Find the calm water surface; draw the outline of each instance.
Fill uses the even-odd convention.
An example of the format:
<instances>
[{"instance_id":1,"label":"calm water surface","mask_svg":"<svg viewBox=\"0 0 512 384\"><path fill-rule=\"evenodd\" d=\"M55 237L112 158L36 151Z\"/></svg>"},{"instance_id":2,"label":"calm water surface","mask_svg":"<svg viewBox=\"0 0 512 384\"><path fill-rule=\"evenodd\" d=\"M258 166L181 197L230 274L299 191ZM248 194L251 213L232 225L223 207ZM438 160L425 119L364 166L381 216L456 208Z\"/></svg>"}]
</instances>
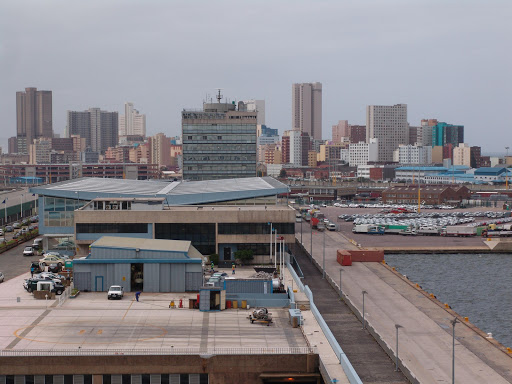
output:
<instances>
[{"instance_id":1,"label":"calm water surface","mask_svg":"<svg viewBox=\"0 0 512 384\"><path fill-rule=\"evenodd\" d=\"M458 313L463 316L468 316L469 320L485 332L491 332L494 338L507 347L512 347L512 254L463 254L449 255L414 254L410 255L385 255L386 262L408 277L412 282L420 284L424 290L435 294L440 301L448 304Z\"/></svg>"}]
</instances>

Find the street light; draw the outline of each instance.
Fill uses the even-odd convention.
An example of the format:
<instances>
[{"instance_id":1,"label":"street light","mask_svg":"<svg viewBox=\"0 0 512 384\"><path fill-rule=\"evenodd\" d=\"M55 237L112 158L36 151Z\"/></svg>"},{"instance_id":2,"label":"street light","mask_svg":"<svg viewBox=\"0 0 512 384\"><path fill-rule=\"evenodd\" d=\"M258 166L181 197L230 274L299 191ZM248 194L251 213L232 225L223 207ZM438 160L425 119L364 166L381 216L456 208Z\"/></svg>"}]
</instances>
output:
<instances>
[{"instance_id":1,"label":"street light","mask_svg":"<svg viewBox=\"0 0 512 384\"><path fill-rule=\"evenodd\" d=\"M301 229L301 245L303 245L303 225L302 225L304 220L303 219L302 214L301 217L301 227L300 225Z\"/></svg>"},{"instance_id":2,"label":"street light","mask_svg":"<svg viewBox=\"0 0 512 384\"><path fill-rule=\"evenodd\" d=\"M398 340L398 332L399 328L403 328L404 327L398 324L395 324L396 332L396 364L395 371L399 372L398 364L399 360L398 355L398 345L399 347Z\"/></svg>"},{"instance_id":3,"label":"street light","mask_svg":"<svg viewBox=\"0 0 512 384\"><path fill-rule=\"evenodd\" d=\"M270 225L270 263L272 263L272 241L273 227L272 223L268 222L270 223L266 223Z\"/></svg>"},{"instance_id":4,"label":"street light","mask_svg":"<svg viewBox=\"0 0 512 384\"><path fill-rule=\"evenodd\" d=\"M452 325L452 384L455 384L455 324L459 322L456 317L454 319L450 321Z\"/></svg>"},{"instance_id":5,"label":"street light","mask_svg":"<svg viewBox=\"0 0 512 384\"><path fill-rule=\"evenodd\" d=\"M365 296L368 292L364 290L362 292L363 297L362 312L362 317L363 329L365 329Z\"/></svg>"},{"instance_id":6,"label":"street light","mask_svg":"<svg viewBox=\"0 0 512 384\"><path fill-rule=\"evenodd\" d=\"M21 194L20 199L21 197L21 205L20 220L23 220L23 198L24 194Z\"/></svg>"},{"instance_id":7,"label":"street light","mask_svg":"<svg viewBox=\"0 0 512 384\"><path fill-rule=\"evenodd\" d=\"M312 241L313 235L313 226L311 222L310 223L311 233L310 250L311 264L313 261L313 250L312 252L313 246L313 239Z\"/></svg>"}]
</instances>

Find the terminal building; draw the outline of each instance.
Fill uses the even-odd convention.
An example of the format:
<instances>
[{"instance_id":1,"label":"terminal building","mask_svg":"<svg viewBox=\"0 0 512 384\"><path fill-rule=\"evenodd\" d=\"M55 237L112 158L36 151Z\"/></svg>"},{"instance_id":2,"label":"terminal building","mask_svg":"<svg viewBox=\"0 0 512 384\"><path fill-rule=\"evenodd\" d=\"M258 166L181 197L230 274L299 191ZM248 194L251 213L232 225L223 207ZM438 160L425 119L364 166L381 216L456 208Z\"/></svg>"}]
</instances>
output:
<instances>
[{"instance_id":1,"label":"terminal building","mask_svg":"<svg viewBox=\"0 0 512 384\"><path fill-rule=\"evenodd\" d=\"M294 242L295 211L286 204L279 204L278 195L288 193L288 187L271 177L189 182L168 182L86 178L31 188L31 192L39 194L40 220L40 233L44 234L43 249L52 249L52 244L62 243L62 238L74 241L79 255L86 255L91 244L103 236L130 237L149 239L188 240L202 255L218 254L221 262L229 263L234 260L236 250L253 250L254 263L270 263L270 234L273 229L274 243L276 235L282 238L286 245Z\"/></svg>"}]
</instances>

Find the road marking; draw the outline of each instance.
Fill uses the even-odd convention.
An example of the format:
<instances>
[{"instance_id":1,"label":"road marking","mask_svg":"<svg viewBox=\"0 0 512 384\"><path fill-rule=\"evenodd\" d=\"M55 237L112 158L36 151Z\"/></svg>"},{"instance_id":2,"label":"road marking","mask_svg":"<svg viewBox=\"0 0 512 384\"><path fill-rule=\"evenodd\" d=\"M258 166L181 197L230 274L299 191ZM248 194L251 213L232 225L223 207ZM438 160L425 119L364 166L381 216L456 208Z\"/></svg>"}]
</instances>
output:
<instances>
[{"instance_id":1,"label":"road marking","mask_svg":"<svg viewBox=\"0 0 512 384\"><path fill-rule=\"evenodd\" d=\"M134 302L134 299L132 299L132 300L129 307L128 308L125 313L122 319L122 321L124 320L127 314Z\"/></svg>"},{"instance_id":2,"label":"road marking","mask_svg":"<svg viewBox=\"0 0 512 384\"><path fill-rule=\"evenodd\" d=\"M97 334L100 335L103 333L103 330L99 329L101 330L98 330Z\"/></svg>"},{"instance_id":3,"label":"road marking","mask_svg":"<svg viewBox=\"0 0 512 384\"><path fill-rule=\"evenodd\" d=\"M84 334L85 332L85 330L80 330L79 334Z\"/></svg>"}]
</instances>

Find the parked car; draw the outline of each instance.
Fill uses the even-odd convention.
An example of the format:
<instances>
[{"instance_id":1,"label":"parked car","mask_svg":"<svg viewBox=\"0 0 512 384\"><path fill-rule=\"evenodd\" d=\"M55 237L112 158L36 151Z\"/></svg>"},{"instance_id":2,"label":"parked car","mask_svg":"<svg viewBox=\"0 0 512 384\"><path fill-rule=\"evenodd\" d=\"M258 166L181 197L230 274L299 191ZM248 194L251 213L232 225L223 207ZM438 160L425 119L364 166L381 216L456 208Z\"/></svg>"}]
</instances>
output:
<instances>
[{"instance_id":1,"label":"parked car","mask_svg":"<svg viewBox=\"0 0 512 384\"><path fill-rule=\"evenodd\" d=\"M21 224L17 222L15 222L14 224L13 222L12 228L17 229L21 228Z\"/></svg>"},{"instance_id":2,"label":"parked car","mask_svg":"<svg viewBox=\"0 0 512 384\"><path fill-rule=\"evenodd\" d=\"M33 247L35 249L40 249L42 246L43 238L37 238L33 240L32 248Z\"/></svg>"},{"instance_id":3,"label":"parked car","mask_svg":"<svg viewBox=\"0 0 512 384\"><path fill-rule=\"evenodd\" d=\"M115 299L122 299L124 295L124 290L122 286L116 285L114 285L110 287L108 291L108 300Z\"/></svg>"},{"instance_id":4,"label":"parked car","mask_svg":"<svg viewBox=\"0 0 512 384\"><path fill-rule=\"evenodd\" d=\"M34 248L31 246L26 246L23 252L23 256L34 256L35 252Z\"/></svg>"},{"instance_id":5,"label":"parked car","mask_svg":"<svg viewBox=\"0 0 512 384\"><path fill-rule=\"evenodd\" d=\"M3 236L4 234L4 233L3 229L0 229L0 236Z\"/></svg>"},{"instance_id":6,"label":"parked car","mask_svg":"<svg viewBox=\"0 0 512 384\"><path fill-rule=\"evenodd\" d=\"M60 266L64 265L65 261L65 259L60 256L52 255L45 254L43 258L39 259L39 262L44 266L46 266L52 264L60 264Z\"/></svg>"},{"instance_id":7,"label":"parked car","mask_svg":"<svg viewBox=\"0 0 512 384\"><path fill-rule=\"evenodd\" d=\"M5 227L5 231L8 232L13 232L13 227L9 225Z\"/></svg>"},{"instance_id":8,"label":"parked car","mask_svg":"<svg viewBox=\"0 0 512 384\"><path fill-rule=\"evenodd\" d=\"M55 273L49 272L42 272L38 274L33 276L33 278L40 279L50 279L58 283L62 283L63 280L66 280L66 277Z\"/></svg>"},{"instance_id":9,"label":"parked car","mask_svg":"<svg viewBox=\"0 0 512 384\"><path fill-rule=\"evenodd\" d=\"M5 278L3 273L1 271L0 273L0 284L2 281L3 283Z\"/></svg>"},{"instance_id":10,"label":"parked car","mask_svg":"<svg viewBox=\"0 0 512 384\"><path fill-rule=\"evenodd\" d=\"M36 290L44 290L48 289L52 292L55 292L56 295L60 295L64 292L65 288L62 284L55 282L48 278L42 279L32 278L25 280L23 285L28 292L32 292Z\"/></svg>"},{"instance_id":11,"label":"parked car","mask_svg":"<svg viewBox=\"0 0 512 384\"><path fill-rule=\"evenodd\" d=\"M27 227L23 227L20 232L22 236L23 235L28 234L29 231Z\"/></svg>"},{"instance_id":12,"label":"parked car","mask_svg":"<svg viewBox=\"0 0 512 384\"><path fill-rule=\"evenodd\" d=\"M48 268L48 272L56 273L61 272L62 268L62 264L58 263L51 263Z\"/></svg>"}]
</instances>

